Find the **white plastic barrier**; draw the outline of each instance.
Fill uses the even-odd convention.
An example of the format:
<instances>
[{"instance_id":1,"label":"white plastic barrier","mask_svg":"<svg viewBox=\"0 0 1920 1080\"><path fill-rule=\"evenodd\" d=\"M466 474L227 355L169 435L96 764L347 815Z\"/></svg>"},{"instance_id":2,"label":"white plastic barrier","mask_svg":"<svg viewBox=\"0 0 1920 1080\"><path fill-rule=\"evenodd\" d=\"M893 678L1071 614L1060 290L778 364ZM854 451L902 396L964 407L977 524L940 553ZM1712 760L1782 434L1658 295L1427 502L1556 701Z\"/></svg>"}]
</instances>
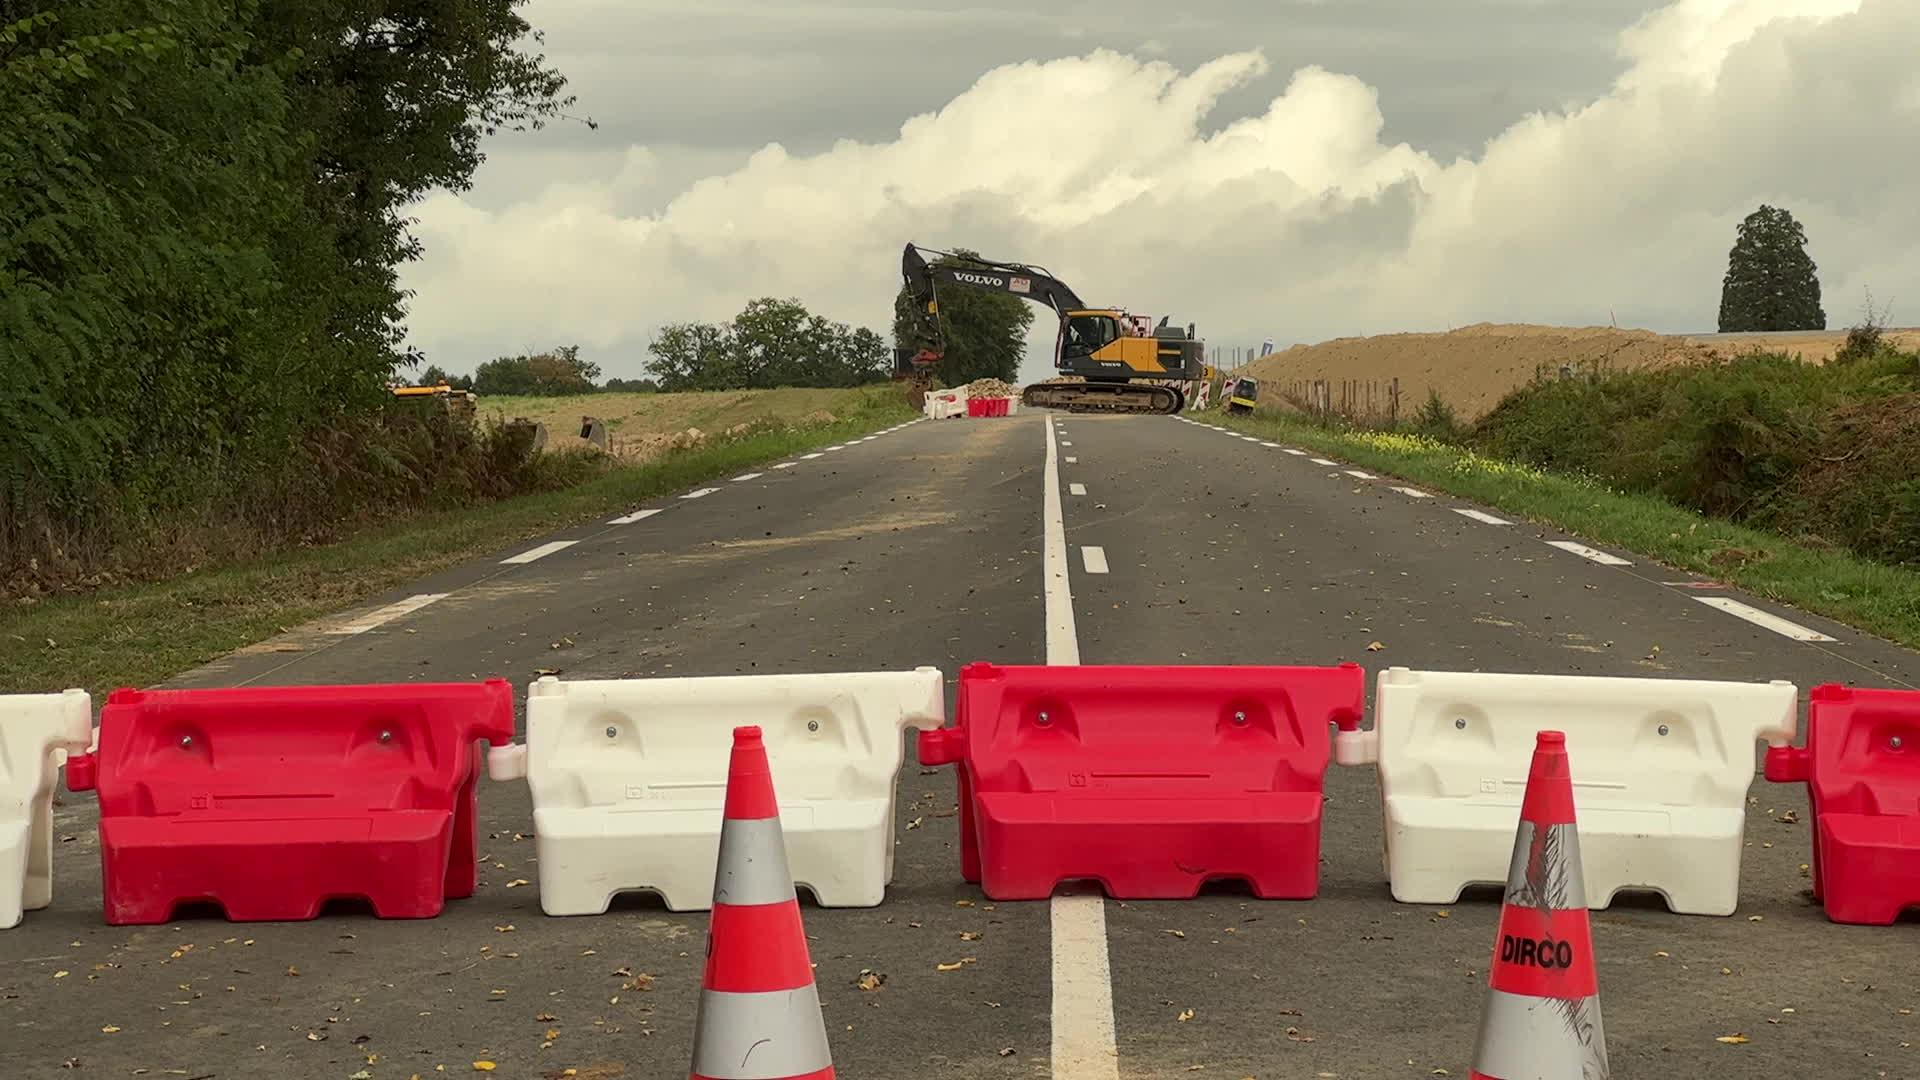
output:
<instances>
[{"instance_id":1,"label":"white plastic barrier","mask_svg":"<svg viewBox=\"0 0 1920 1080\"><path fill-rule=\"evenodd\" d=\"M75 689L58 694L0 696L0 930L14 927L22 921L24 911L46 907L51 901L52 795L59 771L69 753L85 752L92 740L91 698L85 691Z\"/></svg>"},{"instance_id":2,"label":"white plastic barrier","mask_svg":"<svg viewBox=\"0 0 1920 1080\"><path fill-rule=\"evenodd\" d=\"M926 417L933 419L941 419L966 416L967 404L971 393L964 387L929 391L926 395L923 407Z\"/></svg>"},{"instance_id":3,"label":"white plastic barrier","mask_svg":"<svg viewBox=\"0 0 1920 1080\"><path fill-rule=\"evenodd\" d=\"M549 915L601 914L620 892L656 891L675 912L710 908L733 730L742 724L762 727L774 777L791 871L824 907L871 907L882 901L894 867L895 778L904 760L904 729L937 729L945 724L943 680L939 670L925 666L914 671L582 681L543 677L529 687L525 743L489 751L489 773L495 780L527 778L533 798L541 905Z\"/></svg>"},{"instance_id":4,"label":"white plastic barrier","mask_svg":"<svg viewBox=\"0 0 1920 1080\"><path fill-rule=\"evenodd\" d=\"M1468 884L1504 884L1537 731L1565 731L1572 772L1589 908L1603 909L1623 887L1657 890L1676 913L1728 915L1736 910L1747 792L1755 776L1755 741L1790 745L1797 731L1796 688L1786 681L1761 684L1658 679L1424 672L1394 667L1378 673L1374 728L1336 735L1336 760L1344 766L1377 763L1384 804L1386 867L1395 899L1408 903L1453 903Z\"/></svg>"}]
</instances>

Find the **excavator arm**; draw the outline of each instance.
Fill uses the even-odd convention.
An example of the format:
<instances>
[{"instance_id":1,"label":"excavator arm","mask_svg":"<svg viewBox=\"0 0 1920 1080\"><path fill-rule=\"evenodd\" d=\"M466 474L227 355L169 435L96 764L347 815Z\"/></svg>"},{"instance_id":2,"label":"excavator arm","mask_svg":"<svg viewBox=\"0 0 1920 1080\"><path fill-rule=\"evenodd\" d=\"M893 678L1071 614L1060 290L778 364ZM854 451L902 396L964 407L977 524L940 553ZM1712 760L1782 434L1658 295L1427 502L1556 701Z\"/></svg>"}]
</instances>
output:
<instances>
[{"instance_id":1,"label":"excavator arm","mask_svg":"<svg viewBox=\"0 0 1920 1080\"><path fill-rule=\"evenodd\" d=\"M904 285L910 301L910 315L921 362L936 361L945 351L939 324L937 301L941 286L961 286L1008 294L1051 307L1061 320L1071 311L1083 310L1086 306L1068 285L1041 268L1024 264L1001 262L928 249L934 255L955 261L928 262L922 249L910 243L904 247L902 268Z\"/></svg>"}]
</instances>

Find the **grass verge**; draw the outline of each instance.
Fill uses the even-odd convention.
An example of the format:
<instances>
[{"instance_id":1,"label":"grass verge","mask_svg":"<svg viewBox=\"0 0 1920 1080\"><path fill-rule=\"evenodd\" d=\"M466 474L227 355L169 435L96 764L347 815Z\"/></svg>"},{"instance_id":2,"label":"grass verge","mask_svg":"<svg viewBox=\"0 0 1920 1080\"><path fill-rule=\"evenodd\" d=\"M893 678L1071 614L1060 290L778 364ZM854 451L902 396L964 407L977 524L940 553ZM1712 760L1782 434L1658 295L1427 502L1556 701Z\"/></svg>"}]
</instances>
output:
<instances>
[{"instance_id":1,"label":"grass verge","mask_svg":"<svg viewBox=\"0 0 1920 1080\"><path fill-rule=\"evenodd\" d=\"M414 579L527 538L547 534L712 479L905 420L914 415L897 396L875 394L861 412L830 424L768 431L680 450L643 466L616 468L574 488L415 517L330 544L203 570L165 581L43 601L0 611L0 694L54 691L79 686L99 695L114 687L149 685Z\"/></svg>"},{"instance_id":2,"label":"grass verge","mask_svg":"<svg viewBox=\"0 0 1920 1080\"><path fill-rule=\"evenodd\" d=\"M1910 647L1920 647L1920 572L1880 564L1838 549L1799 542L1787 537L1710 518L1655 496L1619 492L1586 478L1544 472L1411 434L1331 431L1286 414L1263 410L1250 416L1197 415L1195 419L1312 450L1485 504L1510 514L1628 550L1672 567L1707 575L1765 597L1826 616Z\"/></svg>"}]
</instances>

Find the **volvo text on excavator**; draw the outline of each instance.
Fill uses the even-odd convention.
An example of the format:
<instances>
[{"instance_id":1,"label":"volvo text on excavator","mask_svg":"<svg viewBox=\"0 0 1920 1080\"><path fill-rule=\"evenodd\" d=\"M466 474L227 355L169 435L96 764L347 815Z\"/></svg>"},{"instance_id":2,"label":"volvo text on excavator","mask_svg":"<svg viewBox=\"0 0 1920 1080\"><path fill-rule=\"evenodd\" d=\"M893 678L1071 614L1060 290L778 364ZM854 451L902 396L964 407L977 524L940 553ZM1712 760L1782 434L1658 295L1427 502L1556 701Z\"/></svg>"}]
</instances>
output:
<instances>
[{"instance_id":1,"label":"volvo text on excavator","mask_svg":"<svg viewBox=\"0 0 1920 1080\"><path fill-rule=\"evenodd\" d=\"M1083 381L1051 381L1030 385L1022 391L1022 405L1076 411L1178 413L1186 402L1180 384L1210 379L1214 372L1204 363L1205 347L1191 327L1170 327L1164 316L1156 326L1150 318L1114 308L1090 307L1065 283L1038 266L957 256L908 243L903 253L903 276L912 307L916 343L897 352L897 364L930 366L945 353L938 313L938 293L946 287L969 287L1008 294L1050 306L1059 320L1054 362L1059 375ZM940 257L930 264L922 250Z\"/></svg>"}]
</instances>

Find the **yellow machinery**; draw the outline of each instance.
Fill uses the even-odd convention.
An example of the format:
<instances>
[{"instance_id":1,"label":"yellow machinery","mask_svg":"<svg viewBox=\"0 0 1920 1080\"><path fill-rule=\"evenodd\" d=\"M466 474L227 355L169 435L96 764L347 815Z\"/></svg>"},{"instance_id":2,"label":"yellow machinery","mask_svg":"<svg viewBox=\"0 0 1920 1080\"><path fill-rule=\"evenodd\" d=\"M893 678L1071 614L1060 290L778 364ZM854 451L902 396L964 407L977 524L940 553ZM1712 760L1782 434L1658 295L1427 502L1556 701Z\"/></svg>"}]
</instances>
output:
<instances>
[{"instance_id":1,"label":"yellow machinery","mask_svg":"<svg viewBox=\"0 0 1920 1080\"><path fill-rule=\"evenodd\" d=\"M1177 413L1186 403L1182 384L1208 379L1214 372L1204 363L1205 347L1191 327L1175 327L1116 308L1087 306L1070 287L1040 267L932 252L943 257L930 265L919 248L910 243L903 253L903 278L914 309L917 347L896 350L896 375L912 369L930 369L945 354L938 319L938 289L943 286L963 286L1011 295L1050 306L1060 319L1054 361L1061 378L1024 387L1021 400L1027 406L1125 413Z\"/></svg>"}]
</instances>

